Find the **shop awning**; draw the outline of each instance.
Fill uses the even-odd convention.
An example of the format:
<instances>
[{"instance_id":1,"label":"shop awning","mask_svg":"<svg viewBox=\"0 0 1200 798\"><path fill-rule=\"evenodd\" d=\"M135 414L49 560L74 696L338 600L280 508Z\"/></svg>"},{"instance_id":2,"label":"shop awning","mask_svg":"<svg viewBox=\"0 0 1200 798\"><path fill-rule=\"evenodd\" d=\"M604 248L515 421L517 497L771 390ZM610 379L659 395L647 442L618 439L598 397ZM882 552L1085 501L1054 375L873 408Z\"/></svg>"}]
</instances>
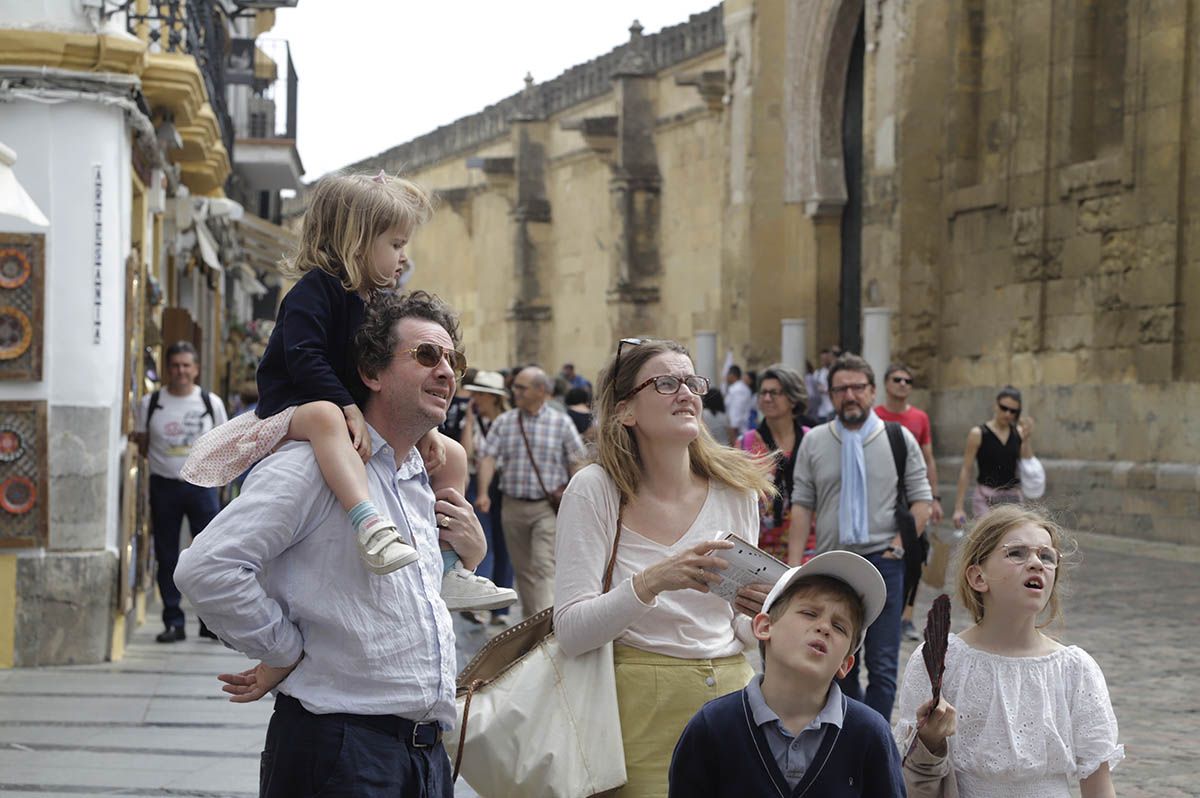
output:
<instances>
[{"instance_id":1,"label":"shop awning","mask_svg":"<svg viewBox=\"0 0 1200 798\"><path fill-rule=\"evenodd\" d=\"M298 248L298 236L293 232L246 212L237 222L244 256L249 266L257 272L278 273L281 261L286 257L293 256Z\"/></svg>"},{"instance_id":2,"label":"shop awning","mask_svg":"<svg viewBox=\"0 0 1200 798\"><path fill-rule=\"evenodd\" d=\"M224 271L218 255L219 248L217 243L203 221L198 221L193 228L196 234L198 246L203 262L215 272L220 273Z\"/></svg>"},{"instance_id":3,"label":"shop awning","mask_svg":"<svg viewBox=\"0 0 1200 798\"><path fill-rule=\"evenodd\" d=\"M49 227L49 221L18 181L13 168L16 161L16 153L10 148L0 142L0 214L17 217L40 227Z\"/></svg>"}]
</instances>

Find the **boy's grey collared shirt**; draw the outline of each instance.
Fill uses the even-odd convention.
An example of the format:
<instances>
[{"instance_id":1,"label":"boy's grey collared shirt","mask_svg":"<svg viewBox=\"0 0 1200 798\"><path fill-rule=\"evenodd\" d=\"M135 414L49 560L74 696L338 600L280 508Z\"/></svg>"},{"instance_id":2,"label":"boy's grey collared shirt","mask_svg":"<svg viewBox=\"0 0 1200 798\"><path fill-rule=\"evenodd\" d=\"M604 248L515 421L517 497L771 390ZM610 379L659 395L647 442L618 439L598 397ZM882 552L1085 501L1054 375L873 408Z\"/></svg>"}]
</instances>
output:
<instances>
[{"instance_id":1,"label":"boy's grey collared shirt","mask_svg":"<svg viewBox=\"0 0 1200 798\"><path fill-rule=\"evenodd\" d=\"M439 594L443 568L434 513L435 500L423 463L415 447L397 468L394 450L369 426L372 455L367 467L370 498L419 552L419 561L386 575L372 575L362 562L349 518L325 483L309 443L290 443L260 463L246 481L241 495L219 514L180 558L175 580L208 626L233 648L276 667L291 664L304 652L304 658L278 688L317 714L342 712L439 721L446 730L455 725L455 645L451 618Z\"/></svg>"},{"instance_id":2,"label":"boy's grey collared shirt","mask_svg":"<svg viewBox=\"0 0 1200 798\"><path fill-rule=\"evenodd\" d=\"M831 683L825 705L809 725L794 735L784 728L777 713L768 706L761 690L762 675L758 675L750 681L745 689L754 722L762 729L775 760L792 790L800 783L819 750L829 726L841 729L844 718L843 694L836 682Z\"/></svg>"}]
</instances>

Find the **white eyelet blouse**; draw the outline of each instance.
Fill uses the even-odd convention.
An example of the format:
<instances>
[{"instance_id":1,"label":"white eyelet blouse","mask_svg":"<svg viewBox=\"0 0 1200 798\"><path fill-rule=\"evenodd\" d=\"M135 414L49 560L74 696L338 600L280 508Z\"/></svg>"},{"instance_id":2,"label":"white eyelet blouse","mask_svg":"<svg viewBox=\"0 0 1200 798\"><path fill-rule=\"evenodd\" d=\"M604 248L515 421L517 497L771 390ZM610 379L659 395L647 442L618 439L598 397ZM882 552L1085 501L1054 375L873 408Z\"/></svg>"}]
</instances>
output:
<instances>
[{"instance_id":1,"label":"white eyelet blouse","mask_svg":"<svg viewBox=\"0 0 1200 798\"><path fill-rule=\"evenodd\" d=\"M956 775L960 798L1065 798L1071 794L1069 785L1094 773L1104 762L1112 769L1125 757L1123 745L1118 744L1118 728L1103 673L1093 657L1075 645L1039 657L1007 657L974 649L952 633L949 638L942 694L957 711L957 732L949 741L950 760ZM916 731L916 710L931 698L931 687L922 656L923 643L912 655L906 667L900 695L900 716L893 733L904 752Z\"/></svg>"}]
</instances>

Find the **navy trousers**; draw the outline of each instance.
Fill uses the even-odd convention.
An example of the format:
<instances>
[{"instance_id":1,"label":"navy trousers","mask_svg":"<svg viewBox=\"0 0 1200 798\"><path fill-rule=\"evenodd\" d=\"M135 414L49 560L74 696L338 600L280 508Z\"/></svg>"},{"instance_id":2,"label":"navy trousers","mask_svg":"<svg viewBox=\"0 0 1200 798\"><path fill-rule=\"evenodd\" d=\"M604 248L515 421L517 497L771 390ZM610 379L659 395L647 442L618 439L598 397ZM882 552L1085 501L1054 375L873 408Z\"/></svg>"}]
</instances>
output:
<instances>
[{"instance_id":1,"label":"navy trousers","mask_svg":"<svg viewBox=\"0 0 1200 798\"><path fill-rule=\"evenodd\" d=\"M157 581L163 605L162 619L167 628L184 626L185 618L180 606L181 595L174 582L173 575L179 558L182 520L186 515L192 536L199 535L220 510L218 489L199 487L183 481L152 475L150 481L151 522L157 568Z\"/></svg>"},{"instance_id":2,"label":"navy trousers","mask_svg":"<svg viewBox=\"0 0 1200 798\"><path fill-rule=\"evenodd\" d=\"M886 586L886 604L878 619L868 628L863 649L845 678L839 681L839 685L846 696L863 702L880 713L889 723L896 693L901 635L901 618L904 601L905 560L884 558L881 553L869 555L867 559L880 571ZM868 685L864 695L859 679L860 665L864 659L869 674Z\"/></svg>"},{"instance_id":3,"label":"navy trousers","mask_svg":"<svg viewBox=\"0 0 1200 798\"><path fill-rule=\"evenodd\" d=\"M317 796L335 798L454 798L450 761L441 741L420 740L421 744L414 744L411 724L396 718L381 718L344 714L317 715L308 712L296 699L279 693L268 729L260 767L260 798L311 798Z\"/></svg>"}]
</instances>

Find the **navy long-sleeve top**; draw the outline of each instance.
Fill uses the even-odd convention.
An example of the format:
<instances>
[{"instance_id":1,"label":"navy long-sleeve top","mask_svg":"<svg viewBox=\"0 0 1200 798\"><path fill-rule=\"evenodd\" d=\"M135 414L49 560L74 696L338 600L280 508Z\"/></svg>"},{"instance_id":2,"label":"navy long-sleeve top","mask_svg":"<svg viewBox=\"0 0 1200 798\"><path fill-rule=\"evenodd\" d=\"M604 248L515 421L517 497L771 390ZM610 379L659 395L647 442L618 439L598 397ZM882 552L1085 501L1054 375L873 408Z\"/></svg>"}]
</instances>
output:
<instances>
[{"instance_id":1,"label":"navy long-sleeve top","mask_svg":"<svg viewBox=\"0 0 1200 798\"><path fill-rule=\"evenodd\" d=\"M321 400L331 401L341 407L365 402L367 390L358 373L353 339L365 317L365 303L357 294L346 290L339 279L319 269L313 269L305 274L283 299L274 328L257 371L259 401L255 411L259 418L267 418L287 408Z\"/></svg>"}]
</instances>

